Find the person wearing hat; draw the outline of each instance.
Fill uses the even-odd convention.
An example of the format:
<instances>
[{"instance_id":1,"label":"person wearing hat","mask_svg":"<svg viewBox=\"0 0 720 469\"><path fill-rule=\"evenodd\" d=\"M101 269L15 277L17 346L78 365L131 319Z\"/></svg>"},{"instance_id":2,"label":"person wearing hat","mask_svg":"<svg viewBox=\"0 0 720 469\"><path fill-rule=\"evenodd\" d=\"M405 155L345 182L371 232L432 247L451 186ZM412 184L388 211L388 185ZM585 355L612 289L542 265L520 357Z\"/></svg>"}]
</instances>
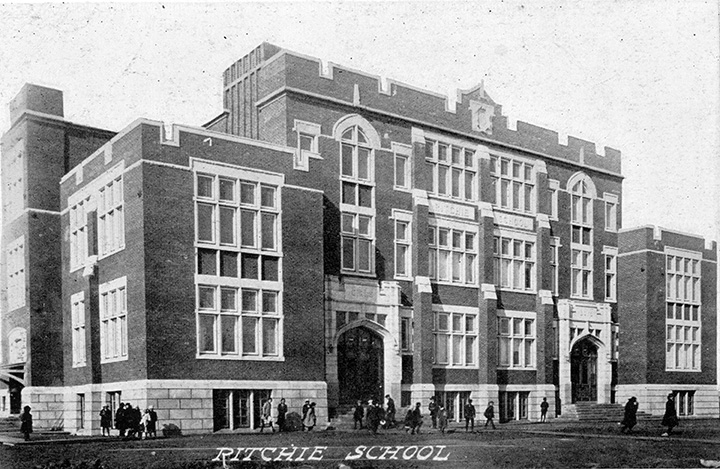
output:
<instances>
[{"instance_id":1,"label":"person wearing hat","mask_svg":"<svg viewBox=\"0 0 720 469\"><path fill-rule=\"evenodd\" d=\"M624 411L624 418L620 425L622 425L620 431L624 433L626 429L630 433L637 422L636 414L638 409L638 403L636 397L632 396L628 401L625 406Z\"/></svg>"},{"instance_id":2,"label":"person wearing hat","mask_svg":"<svg viewBox=\"0 0 720 469\"><path fill-rule=\"evenodd\" d=\"M678 421L676 409L674 399L674 393L669 393L667 399L666 404L666 408L661 424L668 427L668 431L664 433L660 436L666 437L670 435L674 427L678 425Z\"/></svg>"},{"instance_id":3,"label":"person wearing hat","mask_svg":"<svg viewBox=\"0 0 720 469\"><path fill-rule=\"evenodd\" d=\"M30 412L31 408L30 406L25 406L23 410L24 410L20 417L21 425L20 429L23 434L26 441L30 439L30 435L33 431L32 426L32 416Z\"/></svg>"},{"instance_id":4,"label":"person wearing hat","mask_svg":"<svg viewBox=\"0 0 720 469\"><path fill-rule=\"evenodd\" d=\"M151 404L148 408L149 420L146 430L147 436L155 438L157 437L156 428L157 430L157 420L158 420L156 411L154 411L154 408Z\"/></svg>"},{"instance_id":5,"label":"person wearing hat","mask_svg":"<svg viewBox=\"0 0 720 469\"><path fill-rule=\"evenodd\" d=\"M306 399L304 404L302 408L302 418L303 430L304 432L306 428L305 425L305 420L308 412L310 408L310 400Z\"/></svg>"}]
</instances>

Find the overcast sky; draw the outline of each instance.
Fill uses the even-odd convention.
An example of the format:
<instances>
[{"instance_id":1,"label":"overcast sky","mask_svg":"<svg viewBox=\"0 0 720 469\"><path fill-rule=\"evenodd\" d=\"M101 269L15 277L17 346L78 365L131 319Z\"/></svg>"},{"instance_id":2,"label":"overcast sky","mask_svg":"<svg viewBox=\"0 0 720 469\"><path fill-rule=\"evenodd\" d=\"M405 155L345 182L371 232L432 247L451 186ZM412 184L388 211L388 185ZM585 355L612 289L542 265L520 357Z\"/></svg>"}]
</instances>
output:
<instances>
[{"instance_id":1,"label":"overcast sky","mask_svg":"<svg viewBox=\"0 0 720 469\"><path fill-rule=\"evenodd\" d=\"M510 119L524 121L618 149L623 152L623 227L653 224L718 239L720 144L720 45L717 1L656 1L398 2L268 3L142 4L0 4L0 131L9 128L7 104L27 81L64 90L66 118L73 122L119 131L138 117L199 126L221 112L222 70L263 41L443 94L469 88L484 79L486 90Z\"/></svg>"}]
</instances>

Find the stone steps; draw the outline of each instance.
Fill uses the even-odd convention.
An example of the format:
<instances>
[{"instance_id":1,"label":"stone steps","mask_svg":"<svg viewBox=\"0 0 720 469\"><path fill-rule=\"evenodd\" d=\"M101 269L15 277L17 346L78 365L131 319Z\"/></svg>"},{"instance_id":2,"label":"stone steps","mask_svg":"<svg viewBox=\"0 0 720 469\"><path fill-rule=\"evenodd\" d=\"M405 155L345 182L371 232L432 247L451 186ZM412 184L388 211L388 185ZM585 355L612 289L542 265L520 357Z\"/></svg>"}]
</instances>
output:
<instances>
[{"instance_id":1,"label":"stone steps","mask_svg":"<svg viewBox=\"0 0 720 469\"><path fill-rule=\"evenodd\" d=\"M624 416L624 406L621 404L579 402L578 403L567 405L562 408L563 413L559 418L563 420L588 421L606 421L619 422L623 420ZM640 411L636 413L638 419L643 419L652 418L651 414Z\"/></svg>"}]
</instances>

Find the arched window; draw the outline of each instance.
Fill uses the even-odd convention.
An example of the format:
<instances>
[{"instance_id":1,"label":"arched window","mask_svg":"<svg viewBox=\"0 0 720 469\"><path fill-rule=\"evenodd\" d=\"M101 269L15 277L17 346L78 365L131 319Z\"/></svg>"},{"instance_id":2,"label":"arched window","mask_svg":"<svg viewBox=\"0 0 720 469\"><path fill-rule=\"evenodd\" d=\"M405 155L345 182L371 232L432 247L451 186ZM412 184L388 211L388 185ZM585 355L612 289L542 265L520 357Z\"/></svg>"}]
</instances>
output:
<instances>
[{"instance_id":1,"label":"arched window","mask_svg":"<svg viewBox=\"0 0 720 469\"><path fill-rule=\"evenodd\" d=\"M585 173L575 173L568 182L568 188L571 198L571 296L580 298L593 299L593 202L596 194L595 187L591 180Z\"/></svg>"},{"instance_id":2,"label":"arched window","mask_svg":"<svg viewBox=\"0 0 720 469\"><path fill-rule=\"evenodd\" d=\"M368 122L360 116L355 115L344 118L335 126L335 137L339 142L340 149L341 219L341 266L343 271L370 274L374 272L374 247L375 239L374 148L379 147L379 138L376 132Z\"/></svg>"}]
</instances>

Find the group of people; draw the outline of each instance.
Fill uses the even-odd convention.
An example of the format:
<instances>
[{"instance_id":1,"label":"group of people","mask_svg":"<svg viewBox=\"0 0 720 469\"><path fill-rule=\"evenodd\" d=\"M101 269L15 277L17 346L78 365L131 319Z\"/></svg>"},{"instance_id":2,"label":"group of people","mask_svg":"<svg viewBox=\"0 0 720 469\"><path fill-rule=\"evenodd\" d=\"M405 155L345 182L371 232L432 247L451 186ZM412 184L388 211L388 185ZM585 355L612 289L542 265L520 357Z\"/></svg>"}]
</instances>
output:
<instances>
[{"instance_id":1,"label":"group of people","mask_svg":"<svg viewBox=\"0 0 720 469\"><path fill-rule=\"evenodd\" d=\"M380 427L387 429L395 427L397 423L395 418L396 414L396 409L394 401L390 395L385 395L386 405L384 409L375 399L369 399L366 407L362 401L358 400L353 413L354 425L354 429L362 429L367 427L375 435Z\"/></svg>"},{"instance_id":2,"label":"group of people","mask_svg":"<svg viewBox=\"0 0 720 469\"><path fill-rule=\"evenodd\" d=\"M266 426L270 428L273 433L275 432L274 423L277 423L277 428L279 432L287 431L287 421L288 407L284 398L281 398L277 408L277 416L275 420L273 418L273 398L268 398L264 401L261 414L260 434L263 432ZM302 415L301 420L303 431L312 431L317 422L316 411L316 403L307 399L302 408Z\"/></svg>"},{"instance_id":3,"label":"group of people","mask_svg":"<svg viewBox=\"0 0 720 469\"><path fill-rule=\"evenodd\" d=\"M667 397L664 414L661 423L662 426L667 427L667 431L661 434L662 437L667 437L671 434L673 429L679 424L674 398L674 394L670 393ZM628 432L628 433L632 432L633 427L637 424L637 412L639 405L636 397L634 396L629 399L624 408L624 417L622 422L620 422L621 426L620 431L623 433Z\"/></svg>"},{"instance_id":4,"label":"group of people","mask_svg":"<svg viewBox=\"0 0 720 469\"><path fill-rule=\"evenodd\" d=\"M448 420L447 409L442 404L438 404L434 396L430 398L430 402L428 406L428 410L430 414L432 423L432 428L438 428L443 434L447 428ZM466 432L474 432L475 420L477 413L476 409L471 398L468 400L464 407L465 428ZM485 428L489 425L496 429L494 422L495 414L494 407L494 403L490 401L483 414L485 418ZM415 407L419 410L420 402Z\"/></svg>"},{"instance_id":5,"label":"group of people","mask_svg":"<svg viewBox=\"0 0 720 469\"><path fill-rule=\"evenodd\" d=\"M150 406L142 413L138 405L134 409L130 403L121 403L115 413L115 427L119 432L119 437L128 439L133 438L153 438L157 437L157 414L154 410L153 406ZM103 435L110 436L110 430L112 426L112 412L109 405L105 405L100 412L100 417L102 432Z\"/></svg>"}]
</instances>

